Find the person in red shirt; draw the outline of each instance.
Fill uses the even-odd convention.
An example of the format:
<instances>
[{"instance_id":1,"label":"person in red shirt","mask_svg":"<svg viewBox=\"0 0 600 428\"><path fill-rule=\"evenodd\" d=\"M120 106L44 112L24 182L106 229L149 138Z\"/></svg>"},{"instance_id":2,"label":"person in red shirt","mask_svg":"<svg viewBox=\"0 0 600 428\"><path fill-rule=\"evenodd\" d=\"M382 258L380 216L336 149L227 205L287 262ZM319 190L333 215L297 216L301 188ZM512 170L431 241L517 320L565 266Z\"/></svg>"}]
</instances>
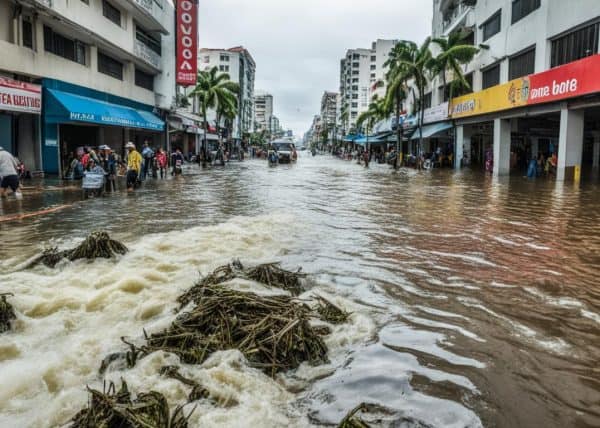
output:
<instances>
[{"instance_id":1,"label":"person in red shirt","mask_svg":"<svg viewBox=\"0 0 600 428\"><path fill-rule=\"evenodd\" d=\"M167 164L167 156L163 149L159 148L156 155L156 160L158 168L160 171L160 176L162 180L166 174Z\"/></svg>"}]
</instances>

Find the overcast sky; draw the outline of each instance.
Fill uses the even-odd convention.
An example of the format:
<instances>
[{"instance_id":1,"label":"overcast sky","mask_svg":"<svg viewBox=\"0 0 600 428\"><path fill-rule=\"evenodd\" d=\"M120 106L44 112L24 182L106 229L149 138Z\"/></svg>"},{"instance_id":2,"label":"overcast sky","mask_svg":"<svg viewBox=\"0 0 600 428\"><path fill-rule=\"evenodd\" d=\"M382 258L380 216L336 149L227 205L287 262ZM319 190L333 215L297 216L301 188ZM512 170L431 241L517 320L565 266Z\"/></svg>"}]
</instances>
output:
<instances>
[{"instance_id":1,"label":"overcast sky","mask_svg":"<svg viewBox=\"0 0 600 428\"><path fill-rule=\"evenodd\" d=\"M226 48L242 45L248 49L257 63L257 70L255 90L263 90L274 95L274 114L278 116L284 129L293 129L295 136L301 136L310 126L313 116L319 113L321 96L325 90L339 91L339 62L349 48L368 48L376 38L391 39L408 39L420 42L431 33L432 0L221 0L211 1L199 0L199 47Z\"/></svg>"}]
</instances>

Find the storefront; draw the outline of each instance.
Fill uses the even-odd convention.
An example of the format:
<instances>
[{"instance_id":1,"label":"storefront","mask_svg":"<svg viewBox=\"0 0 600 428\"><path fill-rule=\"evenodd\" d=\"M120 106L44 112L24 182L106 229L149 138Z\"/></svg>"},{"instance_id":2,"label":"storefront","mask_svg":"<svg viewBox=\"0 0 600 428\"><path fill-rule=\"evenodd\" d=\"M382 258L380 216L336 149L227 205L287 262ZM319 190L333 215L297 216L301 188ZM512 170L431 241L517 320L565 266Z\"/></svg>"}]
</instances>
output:
<instances>
[{"instance_id":1,"label":"storefront","mask_svg":"<svg viewBox=\"0 0 600 428\"><path fill-rule=\"evenodd\" d=\"M152 106L97 91L58 81L46 79L43 82L44 91L43 136L43 157L45 173L61 174L71 157L82 147L96 148L101 145L109 145L120 157L125 155L124 146L129 141L133 141L140 150L144 141L148 141L153 148L164 147L164 122L154 113Z\"/></svg>"},{"instance_id":2,"label":"storefront","mask_svg":"<svg viewBox=\"0 0 600 428\"><path fill-rule=\"evenodd\" d=\"M0 77L0 145L17 157L23 162L27 170L34 172L41 169L42 163L40 145L40 116L42 108L42 86Z\"/></svg>"}]
</instances>

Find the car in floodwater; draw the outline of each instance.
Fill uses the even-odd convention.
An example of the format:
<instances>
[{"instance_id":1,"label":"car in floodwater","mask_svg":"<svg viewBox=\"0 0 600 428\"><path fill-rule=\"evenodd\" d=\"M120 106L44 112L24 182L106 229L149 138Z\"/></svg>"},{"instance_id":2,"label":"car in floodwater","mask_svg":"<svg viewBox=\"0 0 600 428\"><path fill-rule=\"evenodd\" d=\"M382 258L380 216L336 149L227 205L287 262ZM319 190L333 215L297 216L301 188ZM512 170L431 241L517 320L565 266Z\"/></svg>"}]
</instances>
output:
<instances>
[{"instance_id":1,"label":"car in floodwater","mask_svg":"<svg viewBox=\"0 0 600 428\"><path fill-rule=\"evenodd\" d=\"M278 161L280 164L285 163L290 163L296 160L297 156L295 146L292 142L283 140L276 140L271 143L270 150L276 151L278 155Z\"/></svg>"}]
</instances>

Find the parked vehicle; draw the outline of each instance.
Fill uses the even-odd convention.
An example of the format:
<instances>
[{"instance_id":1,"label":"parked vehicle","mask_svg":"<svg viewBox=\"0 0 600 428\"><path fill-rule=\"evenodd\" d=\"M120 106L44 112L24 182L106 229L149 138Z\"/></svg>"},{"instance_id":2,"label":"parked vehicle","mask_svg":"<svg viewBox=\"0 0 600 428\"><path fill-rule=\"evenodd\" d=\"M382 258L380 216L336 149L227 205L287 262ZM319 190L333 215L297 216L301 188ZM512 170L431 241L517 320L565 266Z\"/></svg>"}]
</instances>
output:
<instances>
[{"instance_id":1,"label":"parked vehicle","mask_svg":"<svg viewBox=\"0 0 600 428\"><path fill-rule=\"evenodd\" d=\"M278 156L278 163L290 163L297 160L297 155L295 147L293 143L288 141L282 140L277 140L271 143L271 150L277 152Z\"/></svg>"}]
</instances>

